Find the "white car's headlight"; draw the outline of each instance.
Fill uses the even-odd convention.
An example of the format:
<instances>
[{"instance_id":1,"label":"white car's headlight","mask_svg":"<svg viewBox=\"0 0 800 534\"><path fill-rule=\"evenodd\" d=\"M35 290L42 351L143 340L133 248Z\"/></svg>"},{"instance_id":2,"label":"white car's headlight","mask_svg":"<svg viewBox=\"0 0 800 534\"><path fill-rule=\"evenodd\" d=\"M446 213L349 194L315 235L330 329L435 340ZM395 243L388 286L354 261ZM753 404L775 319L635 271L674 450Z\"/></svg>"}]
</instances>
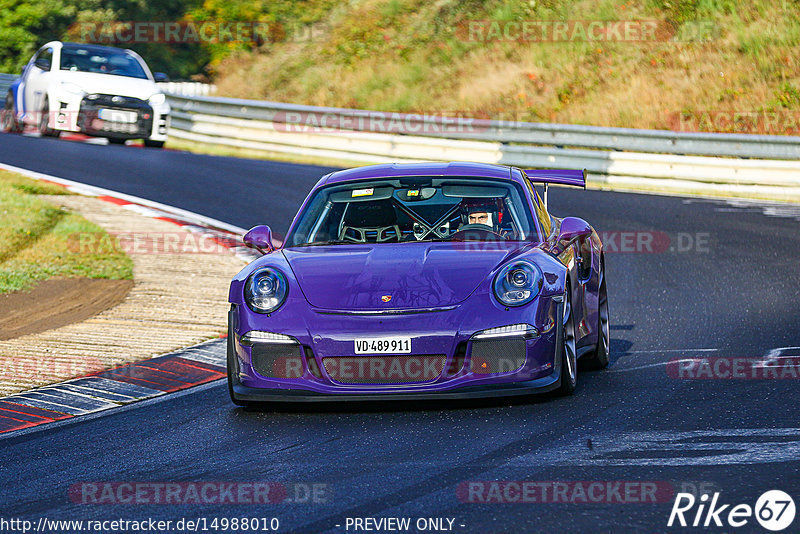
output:
<instances>
[{"instance_id":1,"label":"white car's headlight","mask_svg":"<svg viewBox=\"0 0 800 534\"><path fill-rule=\"evenodd\" d=\"M82 95L86 93L81 87L74 83L70 82L61 82L61 88L68 93L78 95Z\"/></svg>"},{"instance_id":2,"label":"white car's headlight","mask_svg":"<svg viewBox=\"0 0 800 534\"><path fill-rule=\"evenodd\" d=\"M164 93L156 93L149 98L148 102L152 105L160 105L165 103L166 99L166 97Z\"/></svg>"}]
</instances>

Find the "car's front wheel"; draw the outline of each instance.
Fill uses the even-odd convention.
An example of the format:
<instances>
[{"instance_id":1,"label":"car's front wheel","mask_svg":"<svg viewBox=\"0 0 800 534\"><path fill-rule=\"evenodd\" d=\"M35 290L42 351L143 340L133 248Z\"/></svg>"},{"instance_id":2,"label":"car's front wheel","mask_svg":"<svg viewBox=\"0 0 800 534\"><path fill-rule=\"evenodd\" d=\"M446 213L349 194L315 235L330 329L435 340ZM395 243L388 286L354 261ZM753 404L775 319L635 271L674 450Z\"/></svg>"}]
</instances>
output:
<instances>
[{"instance_id":1,"label":"car's front wheel","mask_svg":"<svg viewBox=\"0 0 800 534\"><path fill-rule=\"evenodd\" d=\"M50 117L49 102L46 98L41 112L38 129L41 136L46 137L53 137L58 135L58 132L49 126Z\"/></svg>"},{"instance_id":2,"label":"car's front wheel","mask_svg":"<svg viewBox=\"0 0 800 534\"><path fill-rule=\"evenodd\" d=\"M564 296L563 305L562 322L560 326L560 335L557 340L561 359L560 381L559 386L555 393L558 395L570 395L575 391L577 384L577 360L576 343L574 321L574 316L571 304L571 291L569 283L567 283Z\"/></svg>"},{"instance_id":3,"label":"car's front wheel","mask_svg":"<svg viewBox=\"0 0 800 534\"><path fill-rule=\"evenodd\" d=\"M2 114L2 131L9 133L18 133L22 132L22 127L16 119L14 111L14 102L13 95L10 91L6 96L5 102Z\"/></svg>"},{"instance_id":4,"label":"car's front wheel","mask_svg":"<svg viewBox=\"0 0 800 534\"><path fill-rule=\"evenodd\" d=\"M587 369L598 370L606 368L609 364L610 346L610 338L609 311L604 261L601 261L601 269L600 274L601 280L598 293L598 324L597 329L598 335L598 339L595 350L592 354L583 357L580 361L585 363Z\"/></svg>"}]
</instances>

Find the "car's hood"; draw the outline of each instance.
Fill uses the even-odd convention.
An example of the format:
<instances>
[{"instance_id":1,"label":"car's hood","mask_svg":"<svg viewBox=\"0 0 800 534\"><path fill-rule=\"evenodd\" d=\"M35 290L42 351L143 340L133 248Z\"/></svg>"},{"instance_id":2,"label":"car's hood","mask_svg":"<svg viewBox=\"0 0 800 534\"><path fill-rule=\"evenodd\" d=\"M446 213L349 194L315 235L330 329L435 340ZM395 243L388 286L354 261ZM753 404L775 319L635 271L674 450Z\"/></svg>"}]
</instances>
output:
<instances>
[{"instance_id":1,"label":"car's hood","mask_svg":"<svg viewBox=\"0 0 800 534\"><path fill-rule=\"evenodd\" d=\"M160 90L152 80L104 74L74 71L59 71L59 80L76 84L87 93L97 93L133 97L145 100Z\"/></svg>"},{"instance_id":2,"label":"car's hood","mask_svg":"<svg viewBox=\"0 0 800 534\"><path fill-rule=\"evenodd\" d=\"M283 252L306 298L311 305L321 308L340 310L371 310L436 307L456 304L467 298L498 264L520 247L520 243L487 243L465 242L441 243L412 243L397 244L321 246L285 249Z\"/></svg>"}]
</instances>

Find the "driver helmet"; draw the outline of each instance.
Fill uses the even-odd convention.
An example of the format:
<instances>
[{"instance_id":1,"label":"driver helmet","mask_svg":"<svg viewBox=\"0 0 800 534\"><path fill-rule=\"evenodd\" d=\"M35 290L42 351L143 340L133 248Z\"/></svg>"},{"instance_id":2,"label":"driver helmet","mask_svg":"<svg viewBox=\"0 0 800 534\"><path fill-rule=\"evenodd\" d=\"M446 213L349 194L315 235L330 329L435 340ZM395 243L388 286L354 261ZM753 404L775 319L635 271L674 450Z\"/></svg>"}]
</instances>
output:
<instances>
[{"instance_id":1,"label":"driver helmet","mask_svg":"<svg viewBox=\"0 0 800 534\"><path fill-rule=\"evenodd\" d=\"M502 219L501 201L498 199L466 199L462 201L461 218L462 225L475 224L484 224L491 227L495 232L499 229Z\"/></svg>"}]
</instances>

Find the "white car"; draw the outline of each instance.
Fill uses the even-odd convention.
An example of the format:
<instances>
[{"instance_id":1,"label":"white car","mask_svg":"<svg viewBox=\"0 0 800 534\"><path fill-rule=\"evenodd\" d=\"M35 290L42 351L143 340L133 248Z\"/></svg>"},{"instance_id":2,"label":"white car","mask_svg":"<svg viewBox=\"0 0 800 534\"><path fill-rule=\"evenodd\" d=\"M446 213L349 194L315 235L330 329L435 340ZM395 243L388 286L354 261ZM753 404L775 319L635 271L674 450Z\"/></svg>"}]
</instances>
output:
<instances>
[{"instance_id":1,"label":"white car","mask_svg":"<svg viewBox=\"0 0 800 534\"><path fill-rule=\"evenodd\" d=\"M106 137L111 143L122 144L129 139L143 139L146 146L161 148L166 140L170 109L165 96L155 82L167 79L161 72L153 75L143 59L133 51L104 46L53 41L46 44L31 58L20 77L12 85L6 98L3 128L9 131L22 131L26 125L35 127L43 136L56 136L61 132L79 132L91 136Z\"/></svg>"}]
</instances>

